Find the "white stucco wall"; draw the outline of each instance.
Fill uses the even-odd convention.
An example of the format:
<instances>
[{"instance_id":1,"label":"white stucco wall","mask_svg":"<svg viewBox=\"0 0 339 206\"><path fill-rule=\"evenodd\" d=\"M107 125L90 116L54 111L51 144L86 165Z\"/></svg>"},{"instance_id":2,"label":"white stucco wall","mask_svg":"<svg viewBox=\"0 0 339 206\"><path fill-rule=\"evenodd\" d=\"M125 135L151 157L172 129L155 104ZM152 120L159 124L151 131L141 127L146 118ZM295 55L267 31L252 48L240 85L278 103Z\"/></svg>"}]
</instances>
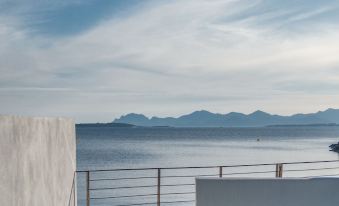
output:
<instances>
[{"instance_id":1,"label":"white stucco wall","mask_svg":"<svg viewBox=\"0 0 339 206\"><path fill-rule=\"evenodd\" d=\"M74 172L76 169L76 150L75 127L73 120L62 118L35 118L11 116L0 116L0 206L68 206Z\"/></svg>"},{"instance_id":2,"label":"white stucco wall","mask_svg":"<svg viewBox=\"0 0 339 206\"><path fill-rule=\"evenodd\" d=\"M238 179L216 178L198 178L196 181L196 205L199 206L330 206L339 205L339 178L325 178L303 179Z\"/></svg>"}]
</instances>

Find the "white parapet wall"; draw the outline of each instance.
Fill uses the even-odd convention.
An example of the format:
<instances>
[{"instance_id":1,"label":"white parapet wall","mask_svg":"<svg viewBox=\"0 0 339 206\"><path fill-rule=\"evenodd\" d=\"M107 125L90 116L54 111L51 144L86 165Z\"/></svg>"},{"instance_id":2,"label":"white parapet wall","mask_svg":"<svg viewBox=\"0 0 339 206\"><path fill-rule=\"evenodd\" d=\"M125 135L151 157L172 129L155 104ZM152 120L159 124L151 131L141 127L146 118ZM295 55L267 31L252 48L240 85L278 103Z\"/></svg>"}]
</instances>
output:
<instances>
[{"instance_id":1,"label":"white parapet wall","mask_svg":"<svg viewBox=\"0 0 339 206\"><path fill-rule=\"evenodd\" d=\"M73 198L75 197L71 192L73 181L74 173L76 169L76 148L75 125L73 120L64 118L36 118L12 116L0 116L0 206L72 206L77 203Z\"/></svg>"},{"instance_id":2,"label":"white parapet wall","mask_svg":"<svg viewBox=\"0 0 339 206\"><path fill-rule=\"evenodd\" d=\"M339 205L339 178L316 178L310 179L304 178L284 179L286 178L266 179L245 179L223 178L196 178L196 206L330 206Z\"/></svg>"}]
</instances>

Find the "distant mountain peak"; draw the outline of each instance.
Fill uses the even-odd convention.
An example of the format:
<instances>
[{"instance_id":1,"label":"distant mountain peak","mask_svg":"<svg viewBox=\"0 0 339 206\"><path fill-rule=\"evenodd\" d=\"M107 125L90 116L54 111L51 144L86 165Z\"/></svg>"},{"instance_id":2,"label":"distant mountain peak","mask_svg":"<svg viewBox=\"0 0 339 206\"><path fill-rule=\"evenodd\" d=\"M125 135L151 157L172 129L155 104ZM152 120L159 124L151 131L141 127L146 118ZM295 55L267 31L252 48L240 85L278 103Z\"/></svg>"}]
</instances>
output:
<instances>
[{"instance_id":1,"label":"distant mountain peak","mask_svg":"<svg viewBox=\"0 0 339 206\"><path fill-rule=\"evenodd\" d=\"M229 113L222 116L224 116L229 118L236 117L244 117L248 116L242 113L236 112L231 112Z\"/></svg>"},{"instance_id":2,"label":"distant mountain peak","mask_svg":"<svg viewBox=\"0 0 339 206\"><path fill-rule=\"evenodd\" d=\"M131 114L124 115L119 118L114 120L113 123L124 123L137 125L141 125L145 122L149 121L149 120L146 116L142 114L130 113Z\"/></svg>"},{"instance_id":3,"label":"distant mountain peak","mask_svg":"<svg viewBox=\"0 0 339 206\"><path fill-rule=\"evenodd\" d=\"M258 110L254 112L248 115L250 116L254 116L263 115L267 115L271 116L272 115L261 110Z\"/></svg>"},{"instance_id":4,"label":"distant mountain peak","mask_svg":"<svg viewBox=\"0 0 339 206\"><path fill-rule=\"evenodd\" d=\"M148 119L145 115L141 114L133 113L129 113L131 114L128 114L124 116L121 117L127 117L140 118L144 118Z\"/></svg>"},{"instance_id":5,"label":"distant mountain peak","mask_svg":"<svg viewBox=\"0 0 339 206\"><path fill-rule=\"evenodd\" d=\"M206 110L200 110L198 111L193 112L190 114L214 114Z\"/></svg>"}]
</instances>

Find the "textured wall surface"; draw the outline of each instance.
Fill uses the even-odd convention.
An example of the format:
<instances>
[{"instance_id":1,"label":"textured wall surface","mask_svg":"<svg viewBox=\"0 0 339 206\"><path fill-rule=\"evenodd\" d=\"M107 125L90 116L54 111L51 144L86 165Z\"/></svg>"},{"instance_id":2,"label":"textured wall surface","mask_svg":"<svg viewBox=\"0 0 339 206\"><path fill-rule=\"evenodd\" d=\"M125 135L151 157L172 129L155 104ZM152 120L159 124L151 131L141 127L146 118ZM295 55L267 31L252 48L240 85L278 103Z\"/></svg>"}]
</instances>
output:
<instances>
[{"instance_id":1,"label":"textured wall surface","mask_svg":"<svg viewBox=\"0 0 339 206\"><path fill-rule=\"evenodd\" d=\"M339 192L338 188L339 184L339 178L324 178L302 179L237 179L231 179L223 178L219 179L215 178L200 178L196 180L197 200L197 206L248 206L333 206L339 204Z\"/></svg>"},{"instance_id":2,"label":"textured wall surface","mask_svg":"<svg viewBox=\"0 0 339 206\"><path fill-rule=\"evenodd\" d=\"M73 120L61 118L35 118L11 116L0 116L0 206L68 206L70 197L74 173L76 169L76 150L75 127ZM70 205L74 204L73 198Z\"/></svg>"}]
</instances>

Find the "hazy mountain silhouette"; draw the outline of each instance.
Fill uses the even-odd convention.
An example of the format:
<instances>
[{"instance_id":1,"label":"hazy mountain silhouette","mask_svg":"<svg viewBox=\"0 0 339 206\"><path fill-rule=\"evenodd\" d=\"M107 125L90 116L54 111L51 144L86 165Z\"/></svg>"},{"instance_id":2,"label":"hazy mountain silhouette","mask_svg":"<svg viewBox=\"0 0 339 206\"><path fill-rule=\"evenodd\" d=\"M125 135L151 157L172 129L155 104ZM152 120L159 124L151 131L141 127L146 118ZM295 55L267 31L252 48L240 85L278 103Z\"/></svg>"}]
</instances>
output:
<instances>
[{"instance_id":1,"label":"hazy mountain silhouette","mask_svg":"<svg viewBox=\"0 0 339 206\"><path fill-rule=\"evenodd\" d=\"M335 123L339 124L339 109L327 109L329 110L308 114L298 114L287 116L273 115L259 110L247 115L245 114L233 112L226 114L211 113L211 112L203 110L194 112L190 114L184 115L177 118L169 117L163 118L155 117L149 118L144 115L140 114L131 113L114 120L113 123L126 123L141 126L162 126L185 127L253 127L273 125L290 125L297 124L295 125L312 124L324 124Z\"/></svg>"}]
</instances>

